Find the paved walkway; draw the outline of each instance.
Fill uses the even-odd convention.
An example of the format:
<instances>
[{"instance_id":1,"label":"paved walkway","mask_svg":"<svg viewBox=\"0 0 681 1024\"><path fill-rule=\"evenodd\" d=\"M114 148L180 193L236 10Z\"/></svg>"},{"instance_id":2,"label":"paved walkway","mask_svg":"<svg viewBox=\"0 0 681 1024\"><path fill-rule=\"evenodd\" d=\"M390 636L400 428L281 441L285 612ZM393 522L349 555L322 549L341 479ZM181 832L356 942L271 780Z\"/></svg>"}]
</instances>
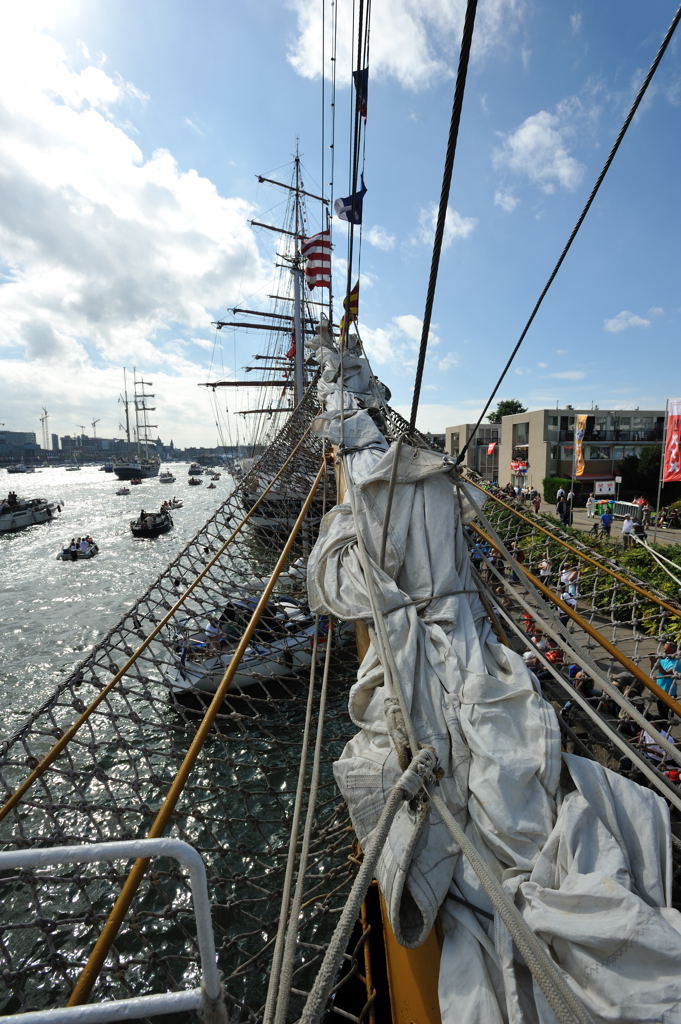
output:
<instances>
[{"instance_id":1,"label":"paved walkway","mask_svg":"<svg viewBox=\"0 0 681 1024\"><path fill-rule=\"evenodd\" d=\"M681 544L681 530L662 528L658 529L656 535L654 527L650 526L647 531L647 539L650 544L655 543L661 546ZM588 517L585 508L575 508L573 515L573 527L583 532L589 532L598 519ZM614 519L611 529L611 540L616 544L622 544L621 531L622 519ZM555 513L555 506L546 502L542 502L541 513L551 516L558 525L560 521Z\"/></svg>"}]
</instances>

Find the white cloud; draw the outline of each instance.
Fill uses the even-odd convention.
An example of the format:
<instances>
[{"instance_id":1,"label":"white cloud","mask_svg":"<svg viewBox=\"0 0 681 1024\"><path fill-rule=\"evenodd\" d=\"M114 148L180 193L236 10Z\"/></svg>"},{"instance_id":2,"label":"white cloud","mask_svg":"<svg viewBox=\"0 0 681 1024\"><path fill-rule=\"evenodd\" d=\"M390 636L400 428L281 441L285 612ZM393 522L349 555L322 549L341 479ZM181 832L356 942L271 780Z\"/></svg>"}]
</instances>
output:
<instances>
[{"instance_id":1,"label":"white cloud","mask_svg":"<svg viewBox=\"0 0 681 1024\"><path fill-rule=\"evenodd\" d=\"M396 243L395 236L389 233L379 225L374 225L368 231L364 233L363 237L368 243L377 248L384 251L388 251L393 249Z\"/></svg>"},{"instance_id":2,"label":"white cloud","mask_svg":"<svg viewBox=\"0 0 681 1024\"><path fill-rule=\"evenodd\" d=\"M576 370L569 371L566 371L551 373L547 375L549 378L554 379L573 380L574 381L583 379L587 376L584 371Z\"/></svg>"},{"instance_id":3,"label":"white cloud","mask_svg":"<svg viewBox=\"0 0 681 1024\"><path fill-rule=\"evenodd\" d=\"M440 359L438 360L437 367L440 372L445 372L455 366L459 365L459 360L458 356L450 352Z\"/></svg>"},{"instance_id":4,"label":"white cloud","mask_svg":"<svg viewBox=\"0 0 681 1024\"><path fill-rule=\"evenodd\" d=\"M475 423L485 404L483 398L475 398L454 404L419 402L416 427L422 432L445 433L446 428L466 423ZM395 405L396 411L406 418L410 419L411 407L407 405L403 406ZM486 418L483 423L487 423Z\"/></svg>"},{"instance_id":5,"label":"white cloud","mask_svg":"<svg viewBox=\"0 0 681 1024\"><path fill-rule=\"evenodd\" d=\"M371 7L371 80L395 79L404 87L415 90L426 88L437 80L454 77L455 69L451 54L458 52L465 10L463 0L431 0L426 4L413 0L374 0ZM523 17L525 5L521 0L490 0L478 9L471 58L476 61L501 46L509 46ZM298 33L289 50L288 59L298 73L307 78L317 78L320 74L319 55L322 51L322 7L305 0L289 0L298 18ZM345 70L353 67L354 50L352 0L337 0L336 14L338 29L336 65L340 84ZM369 108L371 104L371 82L369 88Z\"/></svg>"},{"instance_id":6,"label":"white cloud","mask_svg":"<svg viewBox=\"0 0 681 1024\"><path fill-rule=\"evenodd\" d=\"M651 326L651 321L627 310L623 310L614 317L604 321L604 329L610 333L617 333L632 328L647 328Z\"/></svg>"},{"instance_id":7,"label":"white cloud","mask_svg":"<svg viewBox=\"0 0 681 1024\"><path fill-rule=\"evenodd\" d=\"M464 217L451 207L448 207L445 222L442 245L446 250L456 238L466 239L471 235L478 223L476 218L468 218ZM418 221L419 225L416 238L411 241L432 246L434 239L438 213L438 207L435 203L419 209Z\"/></svg>"},{"instance_id":8,"label":"white cloud","mask_svg":"<svg viewBox=\"0 0 681 1024\"><path fill-rule=\"evenodd\" d=\"M494 197L494 203L506 212L512 212L517 206L519 202L519 199L510 193L505 191L497 190Z\"/></svg>"},{"instance_id":9,"label":"white cloud","mask_svg":"<svg viewBox=\"0 0 681 1024\"><path fill-rule=\"evenodd\" d=\"M79 399L72 381L87 374L88 385L101 367L143 366L154 377L186 374L190 380L207 376L187 354L202 329L211 335L215 311L243 293L265 286L270 274L248 222L253 209L242 199L221 197L213 183L193 170L181 169L170 152L160 149L147 158L116 118L138 109L144 98L134 85L91 64L73 67L57 42L22 20L0 39L0 115L3 125L3 145L0 154L0 262L8 271L0 283L0 344L12 358L12 393L1 399L4 411L42 381L51 393L54 414L61 403L66 418L73 419L70 409ZM81 46L78 61L87 61L88 49Z\"/></svg>"},{"instance_id":10,"label":"white cloud","mask_svg":"<svg viewBox=\"0 0 681 1024\"><path fill-rule=\"evenodd\" d=\"M543 110L527 118L516 131L502 137L502 144L494 155L495 165L513 173L524 176L547 193L554 192L556 187L572 190L581 184L584 168L568 151L568 139L572 131L572 123L579 105L574 101L567 101L559 105L555 114Z\"/></svg>"},{"instance_id":11,"label":"white cloud","mask_svg":"<svg viewBox=\"0 0 681 1024\"><path fill-rule=\"evenodd\" d=\"M377 365L392 365L406 373L415 367L422 334L423 320L412 314L394 316L387 326L372 329L362 326L362 340L370 362ZM428 339L429 350L440 345L440 339L432 327Z\"/></svg>"},{"instance_id":12,"label":"white cloud","mask_svg":"<svg viewBox=\"0 0 681 1024\"><path fill-rule=\"evenodd\" d=\"M582 24L582 16L581 12L571 14L569 20L571 32L576 35L580 32Z\"/></svg>"},{"instance_id":13,"label":"white cloud","mask_svg":"<svg viewBox=\"0 0 681 1024\"><path fill-rule=\"evenodd\" d=\"M542 369L548 368L548 364L544 362L538 362L537 365L540 368L544 368Z\"/></svg>"}]
</instances>

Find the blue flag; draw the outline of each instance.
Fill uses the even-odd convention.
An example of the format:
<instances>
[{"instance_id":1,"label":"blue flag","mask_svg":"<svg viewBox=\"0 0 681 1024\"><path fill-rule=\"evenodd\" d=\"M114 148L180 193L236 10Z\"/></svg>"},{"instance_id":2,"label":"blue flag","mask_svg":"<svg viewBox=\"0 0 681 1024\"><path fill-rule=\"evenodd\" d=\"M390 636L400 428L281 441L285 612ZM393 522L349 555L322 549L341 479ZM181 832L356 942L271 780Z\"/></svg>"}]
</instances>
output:
<instances>
[{"instance_id":1,"label":"blue flag","mask_svg":"<svg viewBox=\"0 0 681 1024\"><path fill-rule=\"evenodd\" d=\"M335 199L334 208L337 216L341 219L354 224L362 224L362 205L364 196L367 191L362 174L361 179L361 190L353 195L345 198Z\"/></svg>"}]
</instances>

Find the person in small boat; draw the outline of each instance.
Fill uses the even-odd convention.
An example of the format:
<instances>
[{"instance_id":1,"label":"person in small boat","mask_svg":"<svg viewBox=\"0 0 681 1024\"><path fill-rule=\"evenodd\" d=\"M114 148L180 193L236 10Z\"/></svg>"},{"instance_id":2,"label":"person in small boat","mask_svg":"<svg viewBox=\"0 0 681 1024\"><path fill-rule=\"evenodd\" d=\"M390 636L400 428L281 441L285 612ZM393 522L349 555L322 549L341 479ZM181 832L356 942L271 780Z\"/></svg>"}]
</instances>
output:
<instances>
[{"instance_id":1,"label":"person in small boat","mask_svg":"<svg viewBox=\"0 0 681 1024\"><path fill-rule=\"evenodd\" d=\"M78 554L78 546L75 538L72 538L71 542L68 548L71 560L77 560Z\"/></svg>"},{"instance_id":2,"label":"person in small boat","mask_svg":"<svg viewBox=\"0 0 681 1024\"><path fill-rule=\"evenodd\" d=\"M89 549L90 545L88 540L85 536L80 540L79 549L81 553L87 553Z\"/></svg>"},{"instance_id":3,"label":"person in small boat","mask_svg":"<svg viewBox=\"0 0 681 1024\"><path fill-rule=\"evenodd\" d=\"M207 641L208 651L214 653L218 652L223 635L215 618L211 617L205 630Z\"/></svg>"}]
</instances>

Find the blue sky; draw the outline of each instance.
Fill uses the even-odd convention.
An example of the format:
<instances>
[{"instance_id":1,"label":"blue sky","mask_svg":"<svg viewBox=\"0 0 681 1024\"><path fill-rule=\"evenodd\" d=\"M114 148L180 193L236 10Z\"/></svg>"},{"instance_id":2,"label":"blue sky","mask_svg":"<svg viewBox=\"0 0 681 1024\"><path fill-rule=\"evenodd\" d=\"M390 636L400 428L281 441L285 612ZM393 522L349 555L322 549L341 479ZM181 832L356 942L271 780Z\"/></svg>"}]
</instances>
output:
<instances>
[{"instance_id":1,"label":"blue sky","mask_svg":"<svg viewBox=\"0 0 681 1024\"><path fill-rule=\"evenodd\" d=\"M0 58L0 420L7 429L40 431L39 415L48 408L51 432L71 433L97 419L97 436L117 436L123 366L137 366L155 386L159 433L179 445L218 443L214 412L198 381L207 380L216 342L211 322L235 305L265 308L275 239L248 220L277 221L283 197L255 180L258 174L286 179L298 138L307 188L316 193L329 181L329 82L322 100L321 0L258 3L217 0L27 0L4 8ZM477 418L580 212L675 11L676 0L555 3L544 0L481 0L465 97L418 424L433 431ZM680 37L673 41L600 193L497 398L518 398L530 408L556 405L657 409L681 391L679 348L681 93ZM393 406L408 415L430 267L435 206L439 198L464 7L460 0L373 0L361 266L360 331L375 371L391 388ZM334 197L347 194L350 108L350 2L339 0ZM242 334L227 364L246 365L258 345L254 334ZM346 227L335 220L337 283L341 288ZM326 123L324 169L320 127Z\"/></svg>"}]
</instances>

